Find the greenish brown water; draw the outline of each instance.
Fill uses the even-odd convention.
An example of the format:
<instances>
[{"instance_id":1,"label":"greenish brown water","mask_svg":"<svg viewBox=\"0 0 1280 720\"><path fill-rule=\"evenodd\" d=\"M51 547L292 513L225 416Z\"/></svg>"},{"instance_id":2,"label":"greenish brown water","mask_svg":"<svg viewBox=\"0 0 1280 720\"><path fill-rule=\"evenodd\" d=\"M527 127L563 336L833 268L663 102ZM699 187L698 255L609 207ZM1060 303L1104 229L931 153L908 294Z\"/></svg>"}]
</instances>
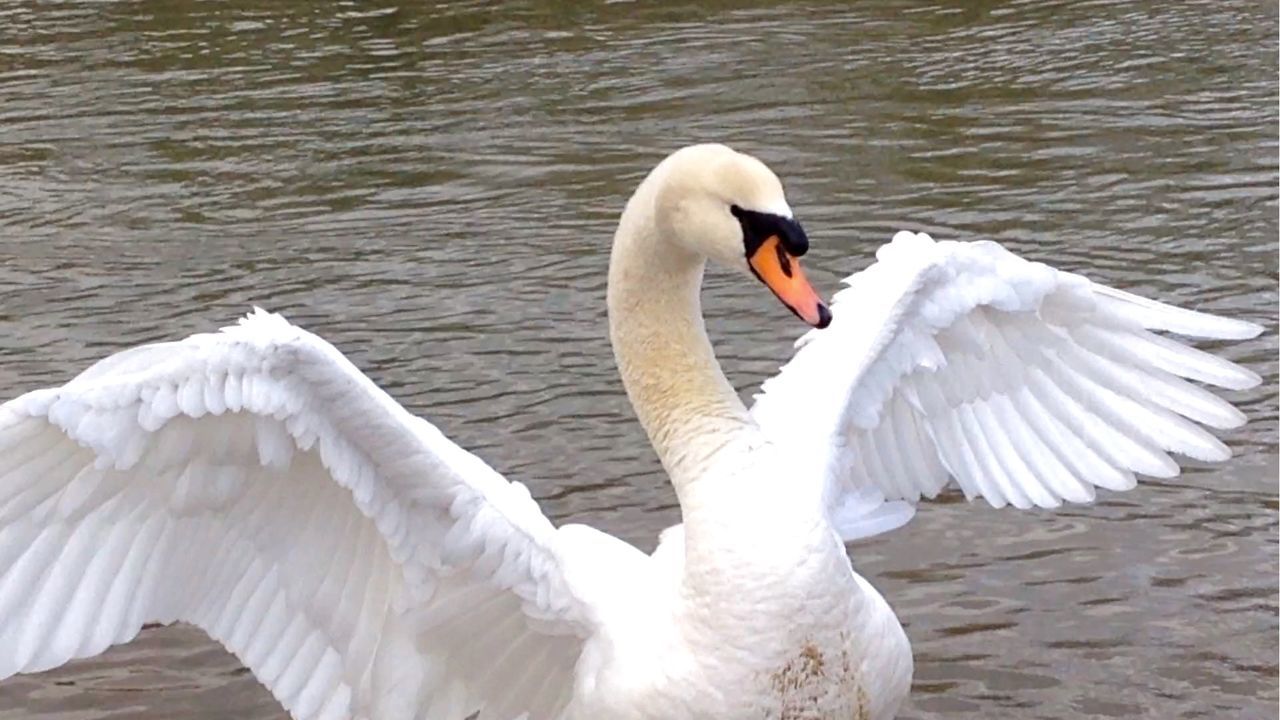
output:
<instances>
[{"instance_id":1,"label":"greenish brown water","mask_svg":"<svg viewBox=\"0 0 1280 720\"><path fill-rule=\"evenodd\" d=\"M586 521L647 547L679 512L622 394L604 332L604 274L612 225L637 180L668 151L690 141L719 140L759 154L779 172L816 245L806 269L828 293L898 228L926 230L941 238L998 240L1025 254L1143 294L1267 324L1263 337L1222 350L1266 378L1261 389L1235 394L1252 423L1226 437L1239 454L1227 468L1192 469L1179 478L1055 513L1003 512L950 500L927 506L907 529L852 549L856 563L899 611L917 652L917 682L904 718L1277 718L1277 9L1273 2L1209 2L743 3L433 3L249 1L114 2L10 0L0 4L0 383L4 397L66 379L98 356L131 345L215 327L260 303L327 337L405 404L534 490L553 519ZM282 711L231 658L188 628L147 631L138 642L58 671L0 682L0 720L284 718ZM708 279L708 320L731 379L746 392L777 367L801 328L761 290L719 274Z\"/></svg>"}]
</instances>

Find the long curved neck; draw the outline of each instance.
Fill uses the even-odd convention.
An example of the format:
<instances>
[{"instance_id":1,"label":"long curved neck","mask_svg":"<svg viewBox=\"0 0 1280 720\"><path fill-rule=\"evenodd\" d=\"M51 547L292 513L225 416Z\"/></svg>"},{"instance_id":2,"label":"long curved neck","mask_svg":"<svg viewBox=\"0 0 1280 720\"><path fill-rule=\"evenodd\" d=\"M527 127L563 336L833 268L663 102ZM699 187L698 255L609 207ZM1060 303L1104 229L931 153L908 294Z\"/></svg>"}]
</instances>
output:
<instances>
[{"instance_id":1,"label":"long curved neck","mask_svg":"<svg viewBox=\"0 0 1280 720\"><path fill-rule=\"evenodd\" d=\"M701 314L700 289L705 260L660 236L653 215L652 179L645 182L629 202L618 227L611 256L608 291L610 333L616 360L628 396L683 504L688 488L698 479L717 451L736 438L748 423L746 409L721 370L705 330Z\"/></svg>"}]
</instances>

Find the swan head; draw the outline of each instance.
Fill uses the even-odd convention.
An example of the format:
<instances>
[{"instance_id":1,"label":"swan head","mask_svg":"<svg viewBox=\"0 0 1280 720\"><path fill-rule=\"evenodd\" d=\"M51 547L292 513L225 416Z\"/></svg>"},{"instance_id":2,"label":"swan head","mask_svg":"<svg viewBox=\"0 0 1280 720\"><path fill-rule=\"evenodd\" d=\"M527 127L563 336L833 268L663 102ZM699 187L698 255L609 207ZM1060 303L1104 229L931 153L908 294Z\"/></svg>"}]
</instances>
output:
<instances>
[{"instance_id":1,"label":"swan head","mask_svg":"<svg viewBox=\"0 0 1280 720\"><path fill-rule=\"evenodd\" d=\"M682 249L758 279L769 288L782 303L808 324L821 329L830 323L831 313L802 273L798 258L806 253L810 243L801 225L795 220L777 176L760 160L718 144L688 146L672 154L660 165L662 181L655 199L655 216L660 233Z\"/></svg>"}]
</instances>

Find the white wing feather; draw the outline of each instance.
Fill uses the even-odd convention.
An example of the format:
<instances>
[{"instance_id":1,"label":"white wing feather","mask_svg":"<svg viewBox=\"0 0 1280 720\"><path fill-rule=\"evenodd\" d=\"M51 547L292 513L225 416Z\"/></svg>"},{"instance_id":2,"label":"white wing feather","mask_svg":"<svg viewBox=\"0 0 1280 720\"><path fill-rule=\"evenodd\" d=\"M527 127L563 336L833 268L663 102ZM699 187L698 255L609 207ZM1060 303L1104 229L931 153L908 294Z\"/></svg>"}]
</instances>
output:
<instances>
[{"instance_id":1,"label":"white wing feather","mask_svg":"<svg viewBox=\"0 0 1280 720\"><path fill-rule=\"evenodd\" d=\"M522 486L505 479L384 394L329 343L259 310L224 332L126 351L103 360L61 388L33 391L0 407L0 677L47 669L131 639L146 622L191 621L232 650L296 718L457 719L481 710L482 718L554 718L568 700L582 640L593 629L592 609L565 578L571 551Z\"/></svg>"},{"instance_id":2,"label":"white wing feather","mask_svg":"<svg viewBox=\"0 0 1280 720\"><path fill-rule=\"evenodd\" d=\"M902 232L878 251L876 264L846 279L847 288L836 294L831 327L801 337L795 357L764 385L751 414L773 438L825 454L830 512L844 536L867 534L866 528L847 528L840 518L857 506L868 512L885 499L912 502L936 496L953 478L969 499L981 496L994 506L1047 507L1093 500L1096 486L1119 490L1133 487L1136 473L1168 478L1179 471L1170 451L1208 462L1228 459L1230 449L1196 423L1218 428L1237 427L1246 419L1234 406L1183 378L1231 389L1251 388L1261 380L1250 371L1151 331L1158 330L1208 338L1243 339L1262 331L1255 325L1176 308L1102 286L1077 275L1021 259L993 242L935 242L927 235Z\"/></svg>"}]
</instances>

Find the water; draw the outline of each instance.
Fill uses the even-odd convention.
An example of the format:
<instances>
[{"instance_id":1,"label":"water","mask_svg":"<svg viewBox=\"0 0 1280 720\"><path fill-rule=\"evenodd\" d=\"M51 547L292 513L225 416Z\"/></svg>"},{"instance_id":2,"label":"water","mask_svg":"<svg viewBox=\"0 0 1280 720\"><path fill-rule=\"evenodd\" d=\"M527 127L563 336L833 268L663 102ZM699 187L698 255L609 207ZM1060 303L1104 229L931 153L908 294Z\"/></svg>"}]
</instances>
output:
<instances>
[{"instance_id":1,"label":"water","mask_svg":"<svg viewBox=\"0 0 1280 720\"><path fill-rule=\"evenodd\" d=\"M1265 376L1262 388L1235 395L1252 424L1225 437L1239 452L1234 462L1056 513L997 511L951 499L928 505L909 528L853 549L858 566L895 605L915 646L918 671L906 718L1276 718L1277 698L1277 295L1277 6L1261 2L1061 2L714 4L431 3L144 0L121 2L8 0L0 8L0 379L4 397L66 379L95 358L127 346L219 326L255 303L279 310L331 340L395 396L506 473L529 483L553 519L587 521L648 548L679 511L623 396L605 337L604 278L611 227L637 180L667 151L692 140L721 140L763 156L780 174L816 245L807 272L828 293L901 226L959 239L987 238L1123 288L1267 324L1264 337L1222 350ZM0 719L284 718L283 713L232 658L188 628L147 631L137 643L62 670L0 682ZM715 274L706 293L708 321L729 375L745 393L775 369L802 328L759 287Z\"/></svg>"}]
</instances>

